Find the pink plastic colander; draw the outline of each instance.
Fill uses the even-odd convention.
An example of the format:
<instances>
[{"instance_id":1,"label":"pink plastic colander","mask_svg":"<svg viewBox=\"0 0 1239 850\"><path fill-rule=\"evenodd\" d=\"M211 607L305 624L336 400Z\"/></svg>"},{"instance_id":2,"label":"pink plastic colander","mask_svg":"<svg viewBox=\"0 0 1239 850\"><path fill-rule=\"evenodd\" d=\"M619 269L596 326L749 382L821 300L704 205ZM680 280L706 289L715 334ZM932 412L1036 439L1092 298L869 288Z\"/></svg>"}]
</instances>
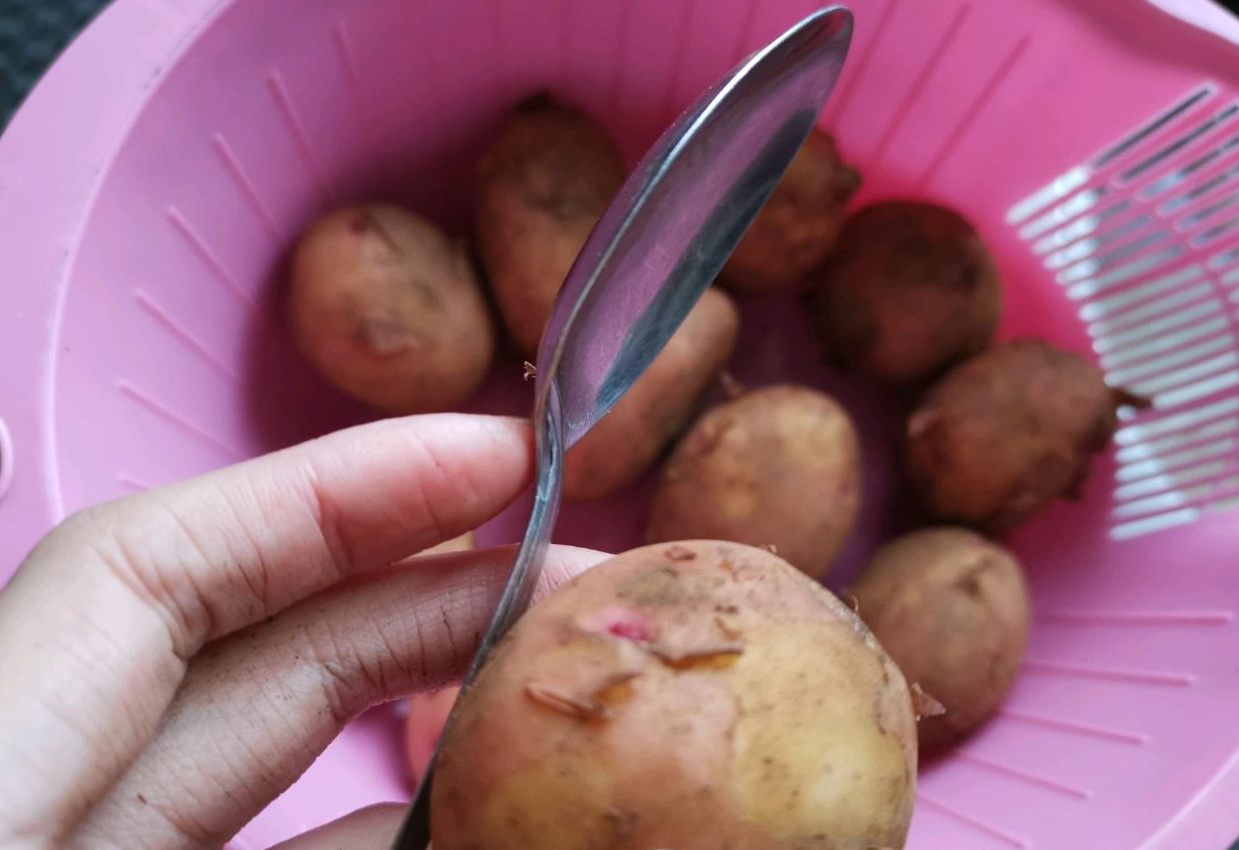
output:
<instances>
[{"instance_id":1,"label":"pink plastic colander","mask_svg":"<svg viewBox=\"0 0 1239 850\"><path fill-rule=\"evenodd\" d=\"M861 201L913 193L957 206L979 225L998 255L1007 283L1006 335L1033 333L1096 356L1113 380L1156 399L1155 408L1126 422L1080 503L1054 506L1013 540L1032 576L1036 623L1023 674L1001 715L956 752L925 766L910 846L914 850L1212 850L1239 836L1239 513L1239 192L1239 24L1203 0L853 0L857 36L843 77L823 120L867 179ZM78 507L215 468L366 417L316 378L290 349L278 312L280 262L292 238L316 214L344 200L396 197L460 230L467 220L472 162L508 106L544 86L598 114L635 158L692 98L736 61L814 8L811 0L118 0L49 73L0 141L0 234L5 254L0 349L0 581L51 525ZM832 579L842 581L894 522L904 497L889 474L899 422L872 391L833 378L817 365L810 333L794 302L748 302L736 371L744 383L802 379L838 393L866 432L867 491L862 527ZM407 797L397 719L381 708L351 726L304 778L247 829L234 846L255 849L373 801ZM615 551L639 542L648 483L609 503L564 512L559 539ZM517 364L502 363L479 398L477 410L524 412L530 401ZM515 539L528 505L518 505L482 530L484 544Z\"/></svg>"}]
</instances>

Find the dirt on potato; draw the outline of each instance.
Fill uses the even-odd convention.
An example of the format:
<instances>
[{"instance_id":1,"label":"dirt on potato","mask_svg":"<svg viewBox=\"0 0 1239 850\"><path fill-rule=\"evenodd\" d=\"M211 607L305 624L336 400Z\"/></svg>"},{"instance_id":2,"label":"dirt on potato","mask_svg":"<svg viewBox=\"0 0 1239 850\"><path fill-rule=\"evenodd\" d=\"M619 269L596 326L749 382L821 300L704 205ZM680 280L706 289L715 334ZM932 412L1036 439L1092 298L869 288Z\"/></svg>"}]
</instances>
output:
<instances>
[{"instance_id":1,"label":"dirt on potato","mask_svg":"<svg viewBox=\"0 0 1239 850\"><path fill-rule=\"evenodd\" d=\"M941 706L917 722L921 749L932 749L960 740L997 711L1015 680L1027 641L1030 613L1028 590L1019 564L1009 551L972 531L954 527L937 527L916 531L883 546L849 589L862 619L903 672L908 682L917 685Z\"/></svg>"},{"instance_id":2,"label":"dirt on potato","mask_svg":"<svg viewBox=\"0 0 1239 850\"><path fill-rule=\"evenodd\" d=\"M303 235L293 253L288 309L293 332L300 349L327 379L346 393L385 412L399 414L448 411L465 401L481 383L491 363L496 343L494 328L479 283L463 249L427 220L394 206L377 205L342 209L323 218Z\"/></svg>"},{"instance_id":3,"label":"dirt on potato","mask_svg":"<svg viewBox=\"0 0 1239 850\"><path fill-rule=\"evenodd\" d=\"M972 225L954 211L929 203L892 201L866 206L845 221L837 246L817 276L811 298L813 316L827 357L848 369L893 385L908 385L932 378L954 363L983 349L991 340L1000 318L1002 298L999 274L990 251Z\"/></svg>"},{"instance_id":4,"label":"dirt on potato","mask_svg":"<svg viewBox=\"0 0 1239 850\"><path fill-rule=\"evenodd\" d=\"M533 359L556 295L588 237L625 180L626 170L618 149L602 127L582 111L542 94L520 103L482 157L477 172L477 241L485 268L509 334L521 355Z\"/></svg>"},{"instance_id":5,"label":"dirt on potato","mask_svg":"<svg viewBox=\"0 0 1239 850\"><path fill-rule=\"evenodd\" d=\"M699 541L648 546L608 561L559 589L528 612L498 649L460 705L458 719L446 733L432 800L433 841L436 850L722 850L866 850L903 847L915 792L916 746L911 701L901 674L852 611L816 584L768 552L730 543Z\"/></svg>"},{"instance_id":6,"label":"dirt on potato","mask_svg":"<svg viewBox=\"0 0 1239 850\"><path fill-rule=\"evenodd\" d=\"M1000 344L956 367L930 389L907 423L907 464L910 477L928 510L941 519L968 524L993 534L1008 533L1054 499L1079 497L1091 458L1106 447L1117 426L1116 408L1125 404L1145 405L1145 401L1107 386L1100 370L1084 358L1041 341L1021 340Z\"/></svg>"},{"instance_id":7,"label":"dirt on potato","mask_svg":"<svg viewBox=\"0 0 1239 850\"><path fill-rule=\"evenodd\" d=\"M844 221L847 203L860 186L860 175L844 161L834 138L827 132L815 128L793 160L771 196L737 247L720 275L721 283L736 291L769 293L802 287L806 282L805 276L819 265L834 246Z\"/></svg>"}]
</instances>

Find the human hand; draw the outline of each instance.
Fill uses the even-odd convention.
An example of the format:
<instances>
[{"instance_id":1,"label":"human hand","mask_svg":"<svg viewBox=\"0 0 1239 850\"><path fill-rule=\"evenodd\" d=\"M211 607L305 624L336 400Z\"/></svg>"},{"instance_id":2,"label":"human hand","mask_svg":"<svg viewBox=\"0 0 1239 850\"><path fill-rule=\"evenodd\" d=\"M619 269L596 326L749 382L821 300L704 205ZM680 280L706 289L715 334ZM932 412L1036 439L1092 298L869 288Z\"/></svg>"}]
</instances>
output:
<instances>
[{"instance_id":1,"label":"human hand","mask_svg":"<svg viewBox=\"0 0 1239 850\"><path fill-rule=\"evenodd\" d=\"M341 433L200 478L86 510L66 521L39 545L0 595L0 848L126 850L218 848L301 774L349 720L375 703L445 683L464 671L498 601L514 553L510 548L412 559L410 555L483 524L520 493L532 476L532 435L527 422L444 414L384 421ZM392 840L403 814L401 806L371 808L286 844L284 850L381 850ZM560 582L604 557L590 551L554 548L545 572L544 587Z\"/></svg>"}]
</instances>

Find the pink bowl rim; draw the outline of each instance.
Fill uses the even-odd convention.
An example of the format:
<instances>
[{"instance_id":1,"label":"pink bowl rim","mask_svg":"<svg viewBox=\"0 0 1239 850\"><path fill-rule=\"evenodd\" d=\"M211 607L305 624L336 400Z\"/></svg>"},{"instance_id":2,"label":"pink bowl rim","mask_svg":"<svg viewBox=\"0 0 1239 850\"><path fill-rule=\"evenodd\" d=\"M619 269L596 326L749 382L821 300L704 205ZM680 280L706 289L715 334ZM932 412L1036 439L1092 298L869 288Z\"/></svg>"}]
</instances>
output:
<instances>
[{"instance_id":1,"label":"pink bowl rim","mask_svg":"<svg viewBox=\"0 0 1239 850\"><path fill-rule=\"evenodd\" d=\"M0 371L0 398L38 398L38 422L0 419L0 450L5 456L0 473L0 586L39 537L64 517L51 424L54 420L54 350L68 276L75 264L78 240L103 180L149 96L199 34L237 0L115 0L64 52L19 108L0 140L0 233L6 234L9 253L6 271L10 280L51 281L49 286L10 287L6 295L9 309L0 312L0 337L16 341L4 352L9 359ZM1185 847L1229 847L1239 831L1239 755L1237 751L1212 780L1173 818L1136 850L1178 850ZM1211 0L1142 0L1160 13L1239 45L1239 19ZM14 443L29 439L31 456L22 466L38 461L37 481L24 484L26 491L18 501L21 477L14 476ZM65 213L49 225L20 201L34 197L47 208ZM110 75L99 75L98 68L109 67Z\"/></svg>"}]
</instances>

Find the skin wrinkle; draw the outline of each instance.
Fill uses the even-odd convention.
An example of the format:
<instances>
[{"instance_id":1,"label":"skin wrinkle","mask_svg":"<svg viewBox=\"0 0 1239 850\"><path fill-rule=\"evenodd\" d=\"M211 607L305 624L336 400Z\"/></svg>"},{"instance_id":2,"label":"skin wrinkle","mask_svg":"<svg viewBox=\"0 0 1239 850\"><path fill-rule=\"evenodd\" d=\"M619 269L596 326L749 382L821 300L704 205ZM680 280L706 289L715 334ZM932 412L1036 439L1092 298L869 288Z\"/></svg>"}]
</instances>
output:
<instances>
[{"instance_id":1,"label":"skin wrinkle","mask_svg":"<svg viewBox=\"0 0 1239 850\"><path fill-rule=\"evenodd\" d=\"M89 541L88 553L139 600L144 611L152 611L163 623L168 639L168 648L183 666L191 654L190 648L178 640L178 635L188 634L192 630L182 608L165 604L163 596L168 592L168 588L155 585L146 571L135 569L133 561L112 525L102 522L102 508L91 508L76 515L68 520L61 530L54 531L52 535L81 536ZM74 535L74 525L85 524L89 528L83 535ZM109 551L107 543L114 548L115 552Z\"/></svg>"},{"instance_id":2,"label":"skin wrinkle","mask_svg":"<svg viewBox=\"0 0 1239 850\"><path fill-rule=\"evenodd\" d=\"M314 520L312 524L319 532L323 546L329 557L335 577L340 578L352 574L357 561L356 555L340 527L338 511L323 484L323 477L317 463L313 457L308 457L303 464L310 499L305 500L310 509Z\"/></svg>"},{"instance_id":3,"label":"skin wrinkle","mask_svg":"<svg viewBox=\"0 0 1239 850\"><path fill-rule=\"evenodd\" d=\"M175 588L164 576L168 573L181 576L191 592L190 597L193 601L190 607L200 608L206 617L199 633L190 632L191 655L201 649L210 638L222 635L224 630L221 624L228 620L211 600L211 594L203 592L196 569L183 569L179 563L168 569L161 569L157 566L150 566L151 571L161 576L163 586ZM173 505L158 499L153 503L171 522L175 531L183 542L188 543L199 564L209 564L215 560L214 553L198 539L191 526ZM258 600L252 583L235 552L229 552L226 560L230 568L226 572L230 578L240 575L241 581L248 589L252 598ZM181 599L182 594L173 592L169 597L169 603L179 606L185 606ZM230 600L236 598L236 594L229 594ZM187 615L182 619L189 620Z\"/></svg>"},{"instance_id":4,"label":"skin wrinkle","mask_svg":"<svg viewBox=\"0 0 1239 850\"><path fill-rule=\"evenodd\" d=\"M476 471L472 466L466 465L463 469L457 470L455 475L448 476L448 480L455 483L456 493L466 496L465 503L470 513L475 512L477 506L483 502L483 494L487 488L484 484L475 477ZM494 449L498 444L493 437L487 440L487 449ZM442 539L449 539L458 536L458 532L454 532Z\"/></svg>"},{"instance_id":5,"label":"skin wrinkle","mask_svg":"<svg viewBox=\"0 0 1239 850\"><path fill-rule=\"evenodd\" d=\"M309 662L320 672L320 687L321 693L334 722L338 724L346 723L352 718L350 693L354 688L339 667L338 648L329 629L305 628L303 632L305 636L305 652Z\"/></svg>"},{"instance_id":6,"label":"skin wrinkle","mask_svg":"<svg viewBox=\"0 0 1239 850\"><path fill-rule=\"evenodd\" d=\"M162 792L159 797L144 795L146 802L141 805L141 809L134 809L125 813L127 828L125 833L129 840L120 845L114 845L120 850L137 850L141 848L160 849L144 837L136 848L133 840L134 836L150 836L152 826L144 820L152 815L164 823L176 836L180 845L187 846L209 846L213 837L208 829L192 817L176 810L184 808L164 799ZM177 782L176 786L180 795L195 799L192 783ZM75 839L70 846L84 850L94 850L95 842L93 838L88 844ZM218 841L216 846L224 842Z\"/></svg>"},{"instance_id":7,"label":"skin wrinkle","mask_svg":"<svg viewBox=\"0 0 1239 850\"><path fill-rule=\"evenodd\" d=\"M401 661L405 654L399 651L398 646L402 642L389 635L382 621L376 618L371 620L375 633L376 638L382 648L380 655L380 665L385 658L393 661L400 680L410 682L415 682L425 678L424 671L420 677L418 671L410 664ZM397 688L389 688L389 682L384 672L381 676L380 683L382 688L379 693L381 695L394 692Z\"/></svg>"},{"instance_id":8,"label":"skin wrinkle","mask_svg":"<svg viewBox=\"0 0 1239 850\"><path fill-rule=\"evenodd\" d=\"M434 607L438 608L445 632L445 637L454 666L462 668L469 665L480 641L480 637L463 645L449 623L454 620L461 622L489 622L503 590L478 577L470 575L439 590L434 599Z\"/></svg>"},{"instance_id":9,"label":"skin wrinkle","mask_svg":"<svg viewBox=\"0 0 1239 850\"><path fill-rule=\"evenodd\" d=\"M249 764L262 770L266 764L266 760L255 748L248 737L241 735L236 737L235 744L239 752L232 756L217 742L212 742L222 762L229 768L229 775L216 777L215 783L228 798L233 800L238 811L245 809L230 789L234 786L240 786L245 793L246 806L258 803L262 798L262 792L247 779L249 771L243 768ZM237 712L229 710L229 706L215 703L216 714L226 720L232 720ZM255 714L247 716L244 722L253 725L256 717L259 725L253 727L261 731L269 715Z\"/></svg>"},{"instance_id":10,"label":"skin wrinkle","mask_svg":"<svg viewBox=\"0 0 1239 850\"><path fill-rule=\"evenodd\" d=\"M456 535L458 523L448 522L444 517L435 499L430 497L425 480L419 478L416 489L419 500L420 514L428 519L435 539L447 540ZM455 481L445 470L440 459L425 441L414 435L410 434L407 439L410 446L414 448L420 456L428 462L437 475L436 488L451 492ZM463 504L472 505L478 501L476 489Z\"/></svg>"},{"instance_id":11,"label":"skin wrinkle","mask_svg":"<svg viewBox=\"0 0 1239 850\"><path fill-rule=\"evenodd\" d=\"M217 494L220 502L231 515L233 527L244 530L244 540L247 546L246 558L237 558L235 568L245 582L252 597L257 600L259 612L279 609L272 595L270 578L272 569L268 562L263 548L255 538L246 514L230 491L217 488ZM248 563L254 564L254 575L242 565ZM259 510L252 515L263 515Z\"/></svg>"}]
</instances>

